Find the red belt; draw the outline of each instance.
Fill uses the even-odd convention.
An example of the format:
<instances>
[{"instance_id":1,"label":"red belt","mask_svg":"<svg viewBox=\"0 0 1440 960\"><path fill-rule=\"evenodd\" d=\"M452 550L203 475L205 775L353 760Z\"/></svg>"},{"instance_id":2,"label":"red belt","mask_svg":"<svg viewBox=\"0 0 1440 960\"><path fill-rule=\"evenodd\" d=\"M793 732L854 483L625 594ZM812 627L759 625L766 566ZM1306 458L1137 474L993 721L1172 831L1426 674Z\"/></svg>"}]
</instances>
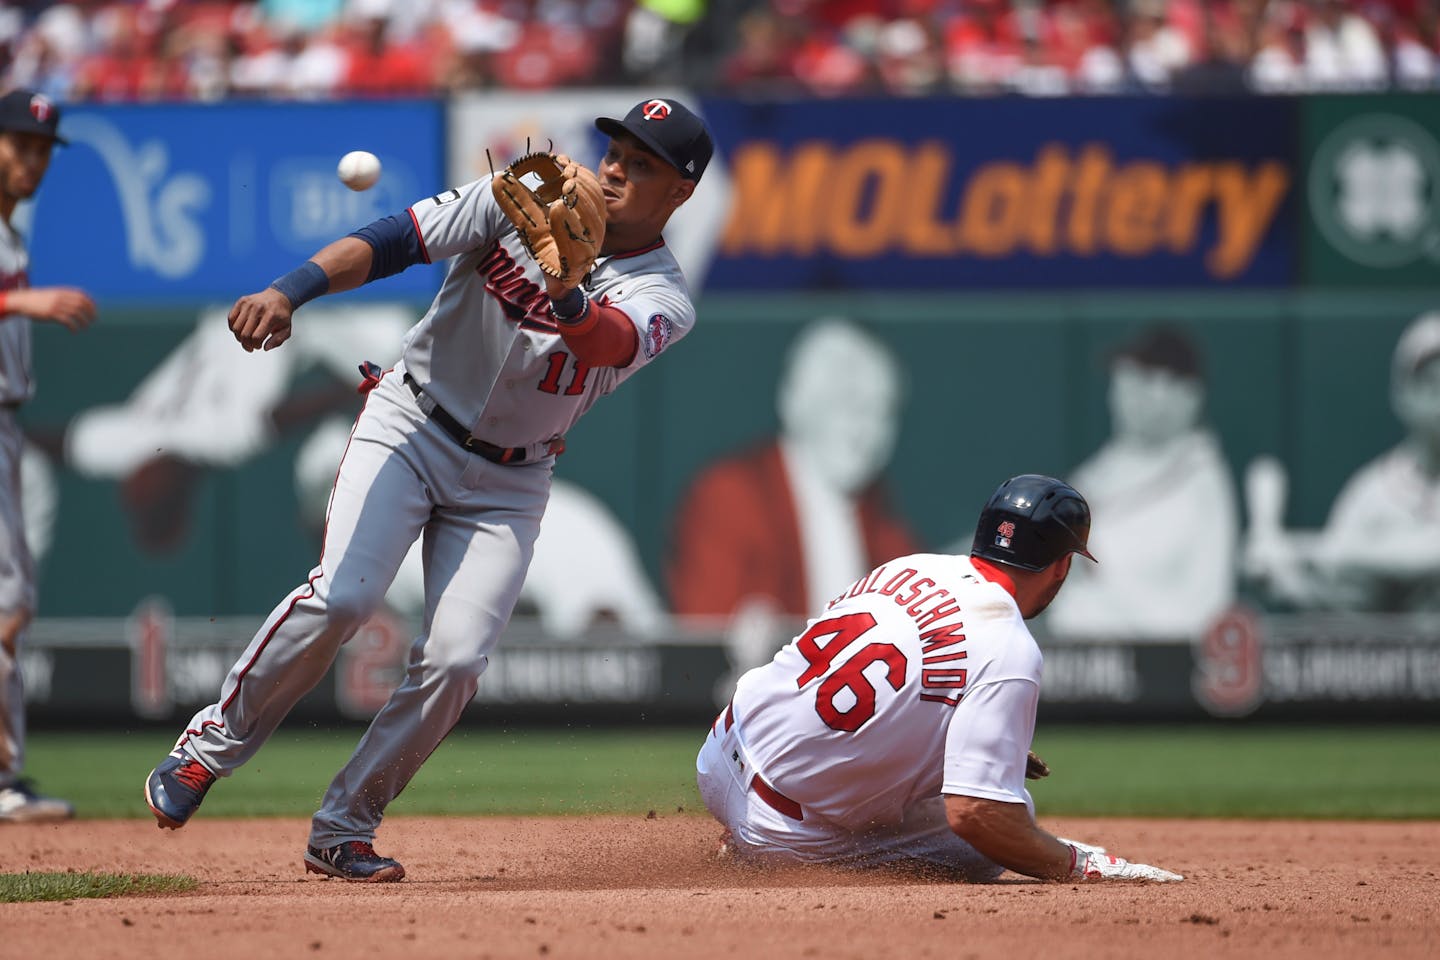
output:
<instances>
[{"instance_id":1,"label":"red belt","mask_svg":"<svg viewBox=\"0 0 1440 960\"><path fill-rule=\"evenodd\" d=\"M756 773L750 780L750 787L762 801L781 814L796 821L804 821L803 811L800 804L777 790ZM728 732L734 725L733 702L716 720L712 727L712 732L723 724L724 732Z\"/></svg>"},{"instance_id":2,"label":"red belt","mask_svg":"<svg viewBox=\"0 0 1440 960\"><path fill-rule=\"evenodd\" d=\"M724 732L728 732L734 724L733 709L733 702L720 714L712 724L712 733L718 734L721 732L719 729L723 721Z\"/></svg>"},{"instance_id":3,"label":"red belt","mask_svg":"<svg viewBox=\"0 0 1440 960\"><path fill-rule=\"evenodd\" d=\"M803 821L804 817L801 805L778 791L757 774L750 780L750 787L762 801L784 816L797 821Z\"/></svg>"}]
</instances>

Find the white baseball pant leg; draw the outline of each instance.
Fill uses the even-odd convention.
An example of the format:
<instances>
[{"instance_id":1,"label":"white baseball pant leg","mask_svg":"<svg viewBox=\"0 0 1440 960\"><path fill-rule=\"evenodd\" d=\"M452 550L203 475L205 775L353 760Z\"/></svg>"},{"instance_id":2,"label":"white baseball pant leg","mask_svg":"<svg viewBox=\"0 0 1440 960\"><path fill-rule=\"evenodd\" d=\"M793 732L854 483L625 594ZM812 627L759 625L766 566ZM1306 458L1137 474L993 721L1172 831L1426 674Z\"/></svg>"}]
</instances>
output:
<instances>
[{"instance_id":1,"label":"white baseball pant leg","mask_svg":"<svg viewBox=\"0 0 1440 960\"><path fill-rule=\"evenodd\" d=\"M385 810L452 729L477 690L479 680L520 595L548 496L553 458L515 466L495 464L467 453L471 464L445 506L437 508L425 532L424 551L426 610L423 632L412 645L406 677L374 719L348 763L334 778L312 823L310 844L324 848L350 840L373 840Z\"/></svg>"},{"instance_id":2,"label":"white baseball pant leg","mask_svg":"<svg viewBox=\"0 0 1440 960\"><path fill-rule=\"evenodd\" d=\"M382 395L383 383L368 398L341 463L331 497L321 558L307 580L273 610L224 680L218 701L196 713L176 745L222 777L251 759L299 699L323 678L341 647L377 609L402 560L433 511L427 487L445 479L436 475L431 463L454 470L443 443L461 459L467 455L402 397Z\"/></svg>"},{"instance_id":3,"label":"white baseball pant leg","mask_svg":"<svg viewBox=\"0 0 1440 960\"><path fill-rule=\"evenodd\" d=\"M940 795L912 805L897 826L858 833L812 815L797 820L777 810L751 786L758 773L746 754L738 722L726 730L723 716L713 726L697 757L697 784L708 811L730 831L736 853L753 862L779 864L831 864L859 868L909 864L931 864L968 881L983 882L997 878L1004 870L950 830Z\"/></svg>"},{"instance_id":4,"label":"white baseball pant leg","mask_svg":"<svg viewBox=\"0 0 1440 960\"><path fill-rule=\"evenodd\" d=\"M20 466L23 449L23 437L13 410L0 407L0 612L10 616L29 616L36 607L34 565L25 534L21 496ZM14 639L14 650L7 650L0 644L0 787L7 786L20 777L24 767L25 717L22 679L18 657L24 634L23 629Z\"/></svg>"}]
</instances>

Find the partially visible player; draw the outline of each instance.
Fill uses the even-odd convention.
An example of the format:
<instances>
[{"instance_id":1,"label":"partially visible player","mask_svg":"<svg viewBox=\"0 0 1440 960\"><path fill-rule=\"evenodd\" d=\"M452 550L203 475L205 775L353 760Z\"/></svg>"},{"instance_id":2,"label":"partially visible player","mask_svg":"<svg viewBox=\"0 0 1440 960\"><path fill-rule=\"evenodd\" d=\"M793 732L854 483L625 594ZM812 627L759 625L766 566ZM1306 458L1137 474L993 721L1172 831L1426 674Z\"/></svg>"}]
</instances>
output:
<instances>
[{"instance_id":1,"label":"partially visible player","mask_svg":"<svg viewBox=\"0 0 1440 960\"><path fill-rule=\"evenodd\" d=\"M1440 613L1440 311L1421 314L1406 327L1396 344L1391 362L1390 401L1406 434L1399 443L1362 466L1343 484L1323 529L1315 534L1281 528L1287 483L1282 466L1270 458L1251 466L1247 480L1247 503L1251 526L1246 543L1245 569L1273 599L1305 609L1349 610L1383 613Z\"/></svg>"},{"instance_id":2,"label":"partially visible player","mask_svg":"<svg viewBox=\"0 0 1440 960\"><path fill-rule=\"evenodd\" d=\"M727 828L726 850L762 862L825 862L859 866L920 862L969 880L993 880L1006 869L1046 880L1126 879L1170 881L1183 879L1168 871L1106 855L1102 848L1057 838L1037 826L1025 779L1049 772L1030 751L1039 697L1042 654L1023 621L1043 611L1065 583L1074 553L1086 557L1091 515L1085 499L1068 484L1041 475L1021 475L1000 485L980 514L970 557L919 553L882 564L832 600L773 661L742 676L730 706L716 719L697 758L698 785L707 808Z\"/></svg>"},{"instance_id":3,"label":"partially visible player","mask_svg":"<svg viewBox=\"0 0 1440 960\"><path fill-rule=\"evenodd\" d=\"M384 812L460 718L517 601L547 504L551 474L565 434L584 412L688 332L696 316L683 275L661 234L671 215L690 198L712 155L712 141L701 119L674 100L648 99L620 119L599 118L595 126L611 139L596 172L605 210L604 241L592 269L567 281L543 274L494 194L490 177L436 194L333 243L267 289L238 299L230 314L230 328L246 351L277 348L291 338L293 314L303 302L397 273L415 263L449 261L447 276L428 312L407 335L402 358L391 371L367 371L367 399L334 482L320 561L306 580L275 608L226 678L217 701L199 712L145 784L145 798L161 827L179 828L193 815L217 776L228 775L256 754L296 702L323 677L340 648L379 606L411 544L423 536L425 571L424 631L411 648L406 677L374 719L351 759L333 780L314 819L304 861L306 870L349 880L394 881L405 876L401 863L376 853L372 844Z\"/></svg>"},{"instance_id":4,"label":"partially visible player","mask_svg":"<svg viewBox=\"0 0 1440 960\"><path fill-rule=\"evenodd\" d=\"M35 568L24 531L20 479L23 436L15 414L35 392L31 372L31 320L57 323L73 331L87 327L95 317L95 303L82 291L67 287L29 288L28 255L23 240L10 223L18 203L35 195L49 166L55 144L64 142L58 135L59 110L47 97L25 90L14 90L0 97L0 251L0 822L66 819L74 815L69 802L39 795L23 776L25 734L23 692L18 655L21 638L34 613L36 602Z\"/></svg>"}]
</instances>

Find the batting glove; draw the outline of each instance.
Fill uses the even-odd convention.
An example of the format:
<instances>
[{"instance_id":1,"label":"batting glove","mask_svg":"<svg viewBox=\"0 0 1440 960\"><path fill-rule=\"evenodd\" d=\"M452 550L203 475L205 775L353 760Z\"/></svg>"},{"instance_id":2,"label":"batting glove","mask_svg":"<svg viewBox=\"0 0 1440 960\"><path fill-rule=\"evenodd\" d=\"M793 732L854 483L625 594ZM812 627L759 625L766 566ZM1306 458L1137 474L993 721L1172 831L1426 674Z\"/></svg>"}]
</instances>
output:
<instances>
[{"instance_id":1,"label":"batting glove","mask_svg":"<svg viewBox=\"0 0 1440 960\"><path fill-rule=\"evenodd\" d=\"M1103 854L1107 853L1107 849L1102 846L1094 845L1061 837L1056 837L1059 841L1077 849L1087 852L1099 854Z\"/></svg>"},{"instance_id":2,"label":"batting glove","mask_svg":"<svg viewBox=\"0 0 1440 960\"><path fill-rule=\"evenodd\" d=\"M1109 880L1134 880L1164 882L1177 882L1183 880L1183 876L1150 865L1135 863L1101 852L1095 852L1096 848L1069 843L1072 853L1071 878L1088 881Z\"/></svg>"}]
</instances>

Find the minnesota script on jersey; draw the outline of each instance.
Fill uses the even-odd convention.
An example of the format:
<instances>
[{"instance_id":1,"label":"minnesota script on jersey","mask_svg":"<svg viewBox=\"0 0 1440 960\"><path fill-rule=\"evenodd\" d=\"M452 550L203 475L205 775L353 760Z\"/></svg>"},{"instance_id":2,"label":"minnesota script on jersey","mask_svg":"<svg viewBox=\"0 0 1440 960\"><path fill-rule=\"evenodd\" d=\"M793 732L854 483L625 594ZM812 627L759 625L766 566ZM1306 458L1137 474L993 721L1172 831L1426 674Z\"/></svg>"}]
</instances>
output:
<instances>
[{"instance_id":1,"label":"minnesota script on jersey","mask_svg":"<svg viewBox=\"0 0 1440 960\"><path fill-rule=\"evenodd\" d=\"M567 348L551 315L543 275L493 198L488 177L418 202L410 208L428 262L454 257L441 288L427 313L406 337L402 365L425 389L427 394L480 438L497 446L521 447L563 436L585 411L692 328L696 314L681 269L662 239L642 249L600 258L583 286L594 302L623 310L637 328L640 343L632 362L624 368L591 368L577 361Z\"/></svg>"}]
</instances>

